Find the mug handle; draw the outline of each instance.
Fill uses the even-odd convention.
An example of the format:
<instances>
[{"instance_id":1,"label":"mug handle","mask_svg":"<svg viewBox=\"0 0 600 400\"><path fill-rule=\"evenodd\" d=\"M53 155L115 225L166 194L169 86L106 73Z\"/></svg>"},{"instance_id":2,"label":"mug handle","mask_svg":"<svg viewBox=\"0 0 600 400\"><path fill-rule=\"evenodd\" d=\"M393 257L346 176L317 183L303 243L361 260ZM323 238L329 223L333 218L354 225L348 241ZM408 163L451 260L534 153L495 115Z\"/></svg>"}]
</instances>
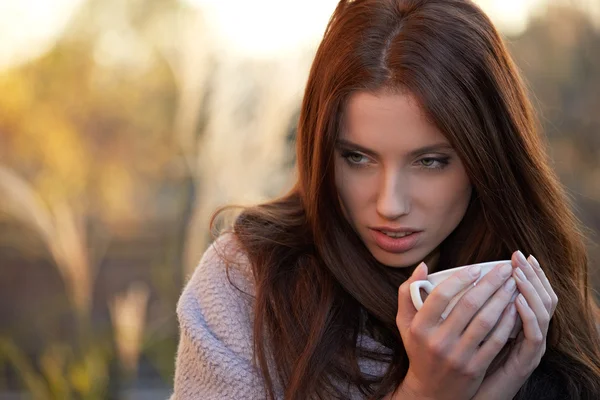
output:
<instances>
[{"instance_id":1,"label":"mug handle","mask_svg":"<svg viewBox=\"0 0 600 400\"><path fill-rule=\"evenodd\" d=\"M420 291L422 289L429 294L434 288L433 284L427 280L421 280L410 283L410 290L411 298L416 310L420 310L423 306L423 302Z\"/></svg>"}]
</instances>

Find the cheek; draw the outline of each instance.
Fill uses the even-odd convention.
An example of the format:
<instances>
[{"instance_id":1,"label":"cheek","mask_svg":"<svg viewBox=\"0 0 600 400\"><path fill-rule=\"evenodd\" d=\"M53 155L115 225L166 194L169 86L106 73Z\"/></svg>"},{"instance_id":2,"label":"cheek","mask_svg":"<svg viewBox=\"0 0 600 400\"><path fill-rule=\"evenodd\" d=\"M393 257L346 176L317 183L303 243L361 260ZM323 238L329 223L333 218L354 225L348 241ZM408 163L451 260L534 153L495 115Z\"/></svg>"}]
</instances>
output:
<instances>
[{"instance_id":1,"label":"cheek","mask_svg":"<svg viewBox=\"0 0 600 400\"><path fill-rule=\"evenodd\" d=\"M369 203L369 199L372 198L372 179L369 179L359 173L353 173L353 171L349 171L345 168L336 167L336 177L335 181L339 199L342 207L346 216L349 220L353 220L362 210L365 211Z\"/></svg>"},{"instance_id":2,"label":"cheek","mask_svg":"<svg viewBox=\"0 0 600 400\"><path fill-rule=\"evenodd\" d=\"M427 188L429 208L432 216L434 215L442 220L442 223L446 222L453 224L457 224L464 215L469 203L471 195L471 186L468 180L461 174L456 174L459 176L454 176L449 179L440 180L437 185L431 185Z\"/></svg>"}]
</instances>

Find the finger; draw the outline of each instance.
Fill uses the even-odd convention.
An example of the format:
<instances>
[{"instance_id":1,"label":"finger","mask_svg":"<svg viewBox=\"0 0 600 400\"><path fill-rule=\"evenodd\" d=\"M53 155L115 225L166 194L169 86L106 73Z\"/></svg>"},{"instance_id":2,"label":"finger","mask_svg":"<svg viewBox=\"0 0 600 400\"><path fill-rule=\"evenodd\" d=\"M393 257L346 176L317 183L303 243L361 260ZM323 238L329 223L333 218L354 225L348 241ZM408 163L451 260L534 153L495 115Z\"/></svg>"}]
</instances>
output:
<instances>
[{"instance_id":1,"label":"finger","mask_svg":"<svg viewBox=\"0 0 600 400\"><path fill-rule=\"evenodd\" d=\"M518 317L516 308L514 303L510 303L503 312L499 323L472 358L473 365L483 369L487 369L495 358L506 344L515 325Z\"/></svg>"},{"instance_id":2,"label":"finger","mask_svg":"<svg viewBox=\"0 0 600 400\"><path fill-rule=\"evenodd\" d=\"M423 262L417 266L410 277L399 287L398 294L398 310L396 318L396 322L401 334L411 323L417 311L414 306L410 294L410 284L415 281L419 280L423 280L427 278L428 269L426 264Z\"/></svg>"},{"instance_id":3,"label":"finger","mask_svg":"<svg viewBox=\"0 0 600 400\"><path fill-rule=\"evenodd\" d=\"M523 297L526 301L527 308L532 310L540 328L543 332L547 332L549 321L549 313L532 284L527 280L520 268L516 268L513 273L517 283L517 287L520 293L520 297Z\"/></svg>"},{"instance_id":4,"label":"finger","mask_svg":"<svg viewBox=\"0 0 600 400\"><path fill-rule=\"evenodd\" d=\"M509 305L516 290L516 283L515 279L511 277L504 284L501 289L497 290L485 305L481 309L470 322L466 329L462 335L459 343L460 351L469 355L476 351L481 342L486 338L498 323L503 313Z\"/></svg>"},{"instance_id":5,"label":"finger","mask_svg":"<svg viewBox=\"0 0 600 400\"><path fill-rule=\"evenodd\" d=\"M517 311L522 321L523 325L522 333L524 338L523 344L529 351L533 351L543 344L544 336L537 320L536 314L527 301L523 294L519 294L516 299L514 304L515 304Z\"/></svg>"},{"instance_id":6,"label":"finger","mask_svg":"<svg viewBox=\"0 0 600 400\"><path fill-rule=\"evenodd\" d=\"M473 317L499 288L505 283L512 273L512 267L507 262L496 266L477 283L477 285L469 289L460 299L447 318L443 323L447 330L446 333L456 337L460 336Z\"/></svg>"},{"instance_id":7,"label":"finger","mask_svg":"<svg viewBox=\"0 0 600 400\"><path fill-rule=\"evenodd\" d=\"M530 263L539 279L549 295L551 299L552 306L550 314L552 315L555 309L558 302L558 298L551 285L539 263L537 259L531 254L528 258L528 262Z\"/></svg>"},{"instance_id":8,"label":"finger","mask_svg":"<svg viewBox=\"0 0 600 400\"><path fill-rule=\"evenodd\" d=\"M521 251L517 251L513 253L512 260L514 266L521 268L527 279L533 286L537 292L544 305L549 314L551 312L552 304L552 300L549 294L541 281L531 265L526 259Z\"/></svg>"},{"instance_id":9,"label":"finger","mask_svg":"<svg viewBox=\"0 0 600 400\"><path fill-rule=\"evenodd\" d=\"M481 273L481 267L474 265L467 268L461 269L442 282L430 293L416 318L419 318L419 323L426 327L436 326L441 319L443 313L454 298L462 291L466 289L478 279Z\"/></svg>"}]
</instances>

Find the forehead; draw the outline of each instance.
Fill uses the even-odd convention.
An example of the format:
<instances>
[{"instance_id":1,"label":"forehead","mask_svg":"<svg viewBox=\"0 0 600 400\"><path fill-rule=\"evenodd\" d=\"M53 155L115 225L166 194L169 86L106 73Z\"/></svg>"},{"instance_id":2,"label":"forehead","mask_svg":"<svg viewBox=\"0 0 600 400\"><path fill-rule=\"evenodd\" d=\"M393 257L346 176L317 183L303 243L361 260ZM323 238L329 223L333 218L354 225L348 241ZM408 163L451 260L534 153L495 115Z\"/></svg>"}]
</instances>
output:
<instances>
[{"instance_id":1,"label":"forehead","mask_svg":"<svg viewBox=\"0 0 600 400\"><path fill-rule=\"evenodd\" d=\"M439 143L448 142L440 130L429 120L416 99L409 93L393 93L388 91L372 92L355 92L348 99L342 120L341 138L354 141L366 146L391 149L399 147L405 149L427 145L434 142Z\"/></svg>"}]
</instances>

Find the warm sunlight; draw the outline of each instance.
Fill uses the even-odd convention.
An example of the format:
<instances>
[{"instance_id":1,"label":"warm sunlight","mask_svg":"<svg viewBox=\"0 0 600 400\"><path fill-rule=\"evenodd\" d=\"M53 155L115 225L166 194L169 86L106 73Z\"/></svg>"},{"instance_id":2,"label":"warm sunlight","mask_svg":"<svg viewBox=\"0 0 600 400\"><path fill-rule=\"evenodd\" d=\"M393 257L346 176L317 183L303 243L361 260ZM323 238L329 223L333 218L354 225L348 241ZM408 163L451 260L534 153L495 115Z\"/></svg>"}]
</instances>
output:
<instances>
[{"instance_id":1,"label":"warm sunlight","mask_svg":"<svg viewBox=\"0 0 600 400\"><path fill-rule=\"evenodd\" d=\"M291 287L295 298L275 293L292 316L327 316L333 303L336 314L362 316L318 321L307 318L262 332L267 340L278 330L279 343L300 342L300 347L283 349L292 365L268 371L276 391L298 392L302 398L325 398L313 388L332 389L342 398L367 398L367 391L390 392L397 380L381 379L380 372L407 367L363 360L372 385L361 385L354 373L327 363L361 351L348 342L327 350L327 335L308 339L324 363L319 371L303 368L307 375L284 379L307 340L295 337L295 330L362 334L373 358L388 362L388 354L412 354L398 333L420 312L408 292L397 302L406 271L426 259L432 273L481 262L510 258L544 286L528 287L514 264L502 280L490 274L502 293L479 291L487 320L505 328L490 333L503 342L520 311L525 329L512 364L497 366L536 381L525 390L533 397L600 399L600 375L590 368L600 363L592 341L594 322L583 312L565 319L569 308L586 311L600 296L600 15L600 0L0 0L0 400L35 399L265 399L263 375L252 362L255 287L271 293ZM378 6L384 3L413 4L423 12L391 16L391 25L415 24L416 40L402 38L400 56L407 51L434 68L415 69L413 61L401 60L388 68L420 101L365 95L378 60L355 50L390 14ZM352 147L332 158L320 150L342 117L352 124L361 119L361 144L370 148L394 146L396 150L363 172L335 171L335 194L303 178L322 178L326 162L360 164ZM418 125L441 140L452 126L487 125L449 138L455 147L396 161L399 146L424 147ZM523 381L497 384L493 377L476 398L512 397ZM503 51L497 51L498 38L470 29L485 17L473 6L478 3L502 35ZM468 213L470 181L487 181L485 204ZM349 18L350 25L333 23L333 41L325 40L323 57L314 58L330 18L340 4L339 19ZM320 220L346 210L319 229L318 241L337 244L324 253L312 234L314 218ZM482 340L491 332L465 319L455 332L471 332ZM470 221L481 207L494 208L483 225ZM448 34L462 60L452 61L443 42ZM423 282L440 282L421 266L412 277ZM454 240L462 235L496 237L495 243ZM468 370L492 378L485 369L500 347L481 364ZM435 360L423 370L433 374L451 360ZM265 339L262 346L265 358L281 350ZM557 297L536 298L553 288L544 276L558 284ZM420 380L435 383L455 379L423 375ZM316 301L296 309L294 298L312 299ZM492 122L519 121L519 130ZM523 262L516 249L540 259ZM588 349L590 355L570 354L564 349ZM316 372L324 379L302 388ZM507 306L518 289L520 306ZM362 265L373 277L351 273ZM553 338L573 339L562 347ZM401 314L407 318L401 325L393 317ZM436 388L448 396L448 388L442 384Z\"/></svg>"},{"instance_id":2,"label":"warm sunlight","mask_svg":"<svg viewBox=\"0 0 600 400\"><path fill-rule=\"evenodd\" d=\"M530 14L544 4L545 0L504 0L500 1L496 0L475 0L494 21L501 30L508 34L517 35L526 29Z\"/></svg>"},{"instance_id":3,"label":"warm sunlight","mask_svg":"<svg viewBox=\"0 0 600 400\"><path fill-rule=\"evenodd\" d=\"M191 5L201 7L207 14L207 19L213 26L221 37L230 45L229 50L259 57L272 55L278 53L285 53L300 46L313 43L322 35L328 20L335 7L337 0L306 0L302 1L278 0L256 0L252 1L236 0L183 0Z\"/></svg>"},{"instance_id":4,"label":"warm sunlight","mask_svg":"<svg viewBox=\"0 0 600 400\"><path fill-rule=\"evenodd\" d=\"M51 47L70 18L83 0L19 0L17 1L0 1L0 70L6 67L24 62L29 59L37 57Z\"/></svg>"},{"instance_id":5,"label":"warm sunlight","mask_svg":"<svg viewBox=\"0 0 600 400\"><path fill-rule=\"evenodd\" d=\"M284 53L291 48L315 42L322 34L328 19L337 4L337 0L306 0L302 2L286 0L182 0L189 4L206 10L208 21L215 27L217 32L228 44L227 49L249 56L258 57ZM531 11L545 0L479 0L475 2L480 4L502 31L508 34L518 34L525 29Z\"/></svg>"},{"instance_id":6,"label":"warm sunlight","mask_svg":"<svg viewBox=\"0 0 600 400\"><path fill-rule=\"evenodd\" d=\"M326 24L338 0L305 0L301 2L288 0L181 0L182 2L202 10L214 31L227 45L224 49L244 57L264 57L281 56L300 47L313 45L323 33ZM0 1L0 69L25 62L42 54L49 48L83 0L21 0L19 1ZM477 0L504 32L510 34L517 34L525 29L530 12L546 0Z\"/></svg>"}]
</instances>

